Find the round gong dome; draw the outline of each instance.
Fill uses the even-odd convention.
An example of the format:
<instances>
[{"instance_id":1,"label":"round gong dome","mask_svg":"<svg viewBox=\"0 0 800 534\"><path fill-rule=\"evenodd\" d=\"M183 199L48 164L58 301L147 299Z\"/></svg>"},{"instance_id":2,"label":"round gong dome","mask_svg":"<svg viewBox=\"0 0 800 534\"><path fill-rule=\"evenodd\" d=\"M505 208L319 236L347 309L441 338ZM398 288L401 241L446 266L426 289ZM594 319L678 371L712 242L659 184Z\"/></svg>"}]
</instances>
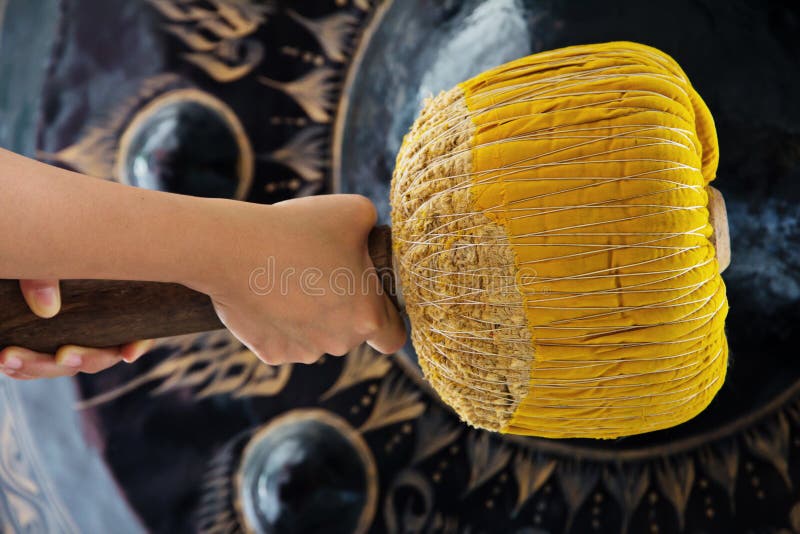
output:
<instances>
[{"instance_id":1,"label":"round gong dome","mask_svg":"<svg viewBox=\"0 0 800 534\"><path fill-rule=\"evenodd\" d=\"M125 183L139 187L204 197L227 198L243 198L248 191L253 172L253 156L249 141L237 117L227 105L210 95L195 89L182 89L167 93L151 102L135 116L121 138L116 174Z\"/></svg>"},{"instance_id":2,"label":"round gong dome","mask_svg":"<svg viewBox=\"0 0 800 534\"><path fill-rule=\"evenodd\" d=\"M343 92L345 99L334 133L334 180L337 191L369 195L378 205L382 223L389 221L388 190L397 151L424 99L492 67L531 53L572 45L627 40L654 46L668 53L680 63L714 115L719 138L721 161L715 185L727 199L733 261L724 274L730 305L727 327L731 358L725 384L710 406L693 420L670 429L610 441L562 440L558 446L578 447L604 455L603 449L658 452L660 445L674 449L691 446L692 438L726 435L763 414L800 388L800 361L795 357L800 341L800 213L800 77L796 76L800 46L796 21L782 14L777 4L761 8L742 0L676 1L655 3L624 0L612 9L602 2L582 1L545 3L520 0L467 0L463 2L407 1L388 1L363 38ZM410 361L414 362L413 347L405 349ZM530 442L535 438L513 438Z\"/></svg>"},{"instance_id":3,"label":"round gong dome","mask_svg":"<svg viewBox=\"0 0 800 534\"><path fill-rule=\"evenodd\" d=\"M346 534L363 532L370 523L374 513L376 494L376 468L370 451L360 435L346 422L332 413L322 410L295 410L275 419L254 435L244 450L237 480L240 510L244 524L253 532L267 534L312 533L339 533Z\"/></svg>"}]
</instances>

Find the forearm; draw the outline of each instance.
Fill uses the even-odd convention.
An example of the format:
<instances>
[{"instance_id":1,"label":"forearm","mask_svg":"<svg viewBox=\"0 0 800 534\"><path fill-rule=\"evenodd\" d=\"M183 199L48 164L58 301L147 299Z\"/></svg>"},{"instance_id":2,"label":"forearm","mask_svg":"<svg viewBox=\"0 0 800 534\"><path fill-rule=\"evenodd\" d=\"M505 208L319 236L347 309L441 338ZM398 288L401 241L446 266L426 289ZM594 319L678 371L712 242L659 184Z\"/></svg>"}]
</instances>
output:
<instances>
[{"instance_id":1,"label":"forearm","mask_svg":"<svg viewBox=\"0 0 800 534\"><path fill-rule=\"evenodd\" d=\"M0 278L112 279L176 282L194 286L220 246L235 236L226 235L233 231L224 215L224 202L140 189L84 176L39 163L5 151L0 152Z\"/></svg>"}]
</instances>

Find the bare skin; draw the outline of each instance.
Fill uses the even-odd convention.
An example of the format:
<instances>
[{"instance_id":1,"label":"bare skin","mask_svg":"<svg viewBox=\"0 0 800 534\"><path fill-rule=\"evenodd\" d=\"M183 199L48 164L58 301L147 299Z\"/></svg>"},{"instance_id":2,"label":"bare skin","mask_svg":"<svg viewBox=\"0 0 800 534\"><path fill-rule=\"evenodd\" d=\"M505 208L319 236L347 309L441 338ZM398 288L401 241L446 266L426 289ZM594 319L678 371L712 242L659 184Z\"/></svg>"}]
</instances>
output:
<instances>
[{"instance_id":1,"label":"bare skin","mask_svg":"<svg viewBox=\"0 0 800 534\"><path fill-rule=\"evenodd\" d=\"M155 340L143 340L119 347L98 349L71 345L61 347L55 355L40 353L19 347L11 347L0 351L0 371L10 377L21 380L29 380L37 378L53 378L65 376L73 376L79 373L95 374L121 362L133 363L150 350L155 345ZM20 280L20 288L24 298L33 312L42 318L51 318L60 311L60 301L59 284L57 280Z\"/></svg>"},{"instance_id":2,"label":"bare skin","mask_svg":"<svg viewBox=\"0 0 800 534\"><path fill-rule=\"evenodd\" d=\"M393 353L403 345L406 335L402 320L386 295L380 294L378 281L363 274L373 267L367 251L367 236L376 219L374 207L366 198L355 195L331 195L292 200L268 206L222 199L207 199L139 189L62 170L0 150L0 229L0 278L21 280L22 291L34 312L43 317L55 315L60 304L56 290L58 279L142 280L179 283L209 295L224 325L261 359L270 364L315 361L323 354L341 355L365 341L382 353ZM0 351L0 371L15 378L42 378L98 371L122 361L133 361L150 348L150 340L111 349L94 349L70 346L60 348L56 355L37 354L15 346ZM328 283L331 275L347 271L356 280L369 280L352 292L333 291ZM253 274L268 265L278 279L270 291L253 290ZM299 273L314 271L312 291Z\"/></svg>"}]
</instances>

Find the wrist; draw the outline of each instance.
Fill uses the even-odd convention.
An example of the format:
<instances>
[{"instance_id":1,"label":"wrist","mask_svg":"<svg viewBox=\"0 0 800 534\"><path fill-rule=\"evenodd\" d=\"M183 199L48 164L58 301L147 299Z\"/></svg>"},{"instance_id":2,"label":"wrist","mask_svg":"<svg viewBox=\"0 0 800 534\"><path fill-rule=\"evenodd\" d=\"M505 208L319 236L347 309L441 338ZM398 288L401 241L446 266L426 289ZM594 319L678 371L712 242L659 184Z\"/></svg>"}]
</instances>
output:
<instances>
[{"instance_id":1,"label":"wrist","mask_svg":"<svg viewBox=\"0 0 800 534\"><path fill-rule=\"evenodd\" d=\"M225 199L204 199L197 199L197 208L194 212L195 227L184 246L186 258L190 261L184 261L176 274L183 285L212 296L218 293L218 288L229 287L230 282L247 288L249 273L264 262L260 258L268 253L272 225L270 221L273 210L270 206Z\"/></svg>"}]
</instances>

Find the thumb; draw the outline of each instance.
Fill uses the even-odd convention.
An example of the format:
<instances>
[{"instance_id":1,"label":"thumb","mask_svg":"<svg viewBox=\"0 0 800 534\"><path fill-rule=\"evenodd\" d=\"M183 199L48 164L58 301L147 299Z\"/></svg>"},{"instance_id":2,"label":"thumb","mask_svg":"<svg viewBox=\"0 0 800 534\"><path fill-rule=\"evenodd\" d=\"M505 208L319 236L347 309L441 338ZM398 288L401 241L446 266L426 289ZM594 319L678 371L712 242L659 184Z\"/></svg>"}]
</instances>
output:
<instances>
[{"instance_id":1,"label":"thumb","mask_svg":"<svg viewBox=\"0 0 800 534\"><path fill-rule=\"evenodd\" d=\"M384 354L391 354L396 352L403 348L407 337L405 325L397 309L388 296L383 294L384 309L386 314L386 322L381 330L373 334L367 342L367 344L377 351Z\"/></svg>"},{"instance_id":2,"label":"thumb","mask_svg":"<svg viewBox=\"0 0 800 534\"><path fill-rule=\"evenodd\" d=\"M61 301L58 280L20 280L20 287L24 298L33 313L42 318L50 318L56 315L60 311Z\"/></svg>"}]
</instances>

